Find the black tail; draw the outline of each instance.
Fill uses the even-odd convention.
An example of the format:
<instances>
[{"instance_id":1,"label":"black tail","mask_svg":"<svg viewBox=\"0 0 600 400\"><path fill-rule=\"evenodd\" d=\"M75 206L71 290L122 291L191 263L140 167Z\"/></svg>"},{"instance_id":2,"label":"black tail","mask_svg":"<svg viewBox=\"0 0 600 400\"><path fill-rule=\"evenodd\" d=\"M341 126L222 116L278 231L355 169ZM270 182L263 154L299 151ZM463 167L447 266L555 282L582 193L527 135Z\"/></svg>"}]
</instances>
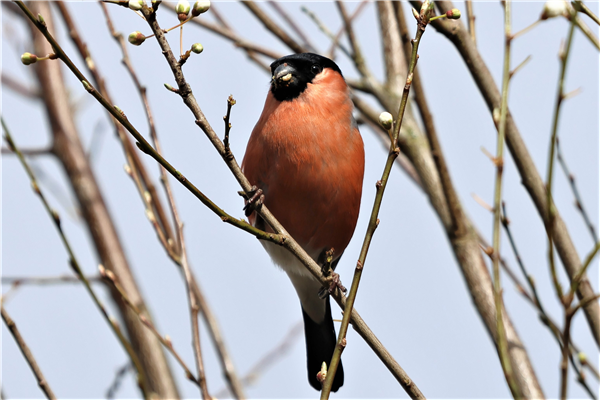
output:
<instances>
[{"instance_id":1,"label":"black tail","mask_svg":"<svg viewBox=\"0 0 600 400\"><path fill-rule=\"evenodd\" d=\"M337 337L332 320L329 297L326 298L326 311L324 319L320 324L315 322L303 311L306 344L308 377L309 382L312 387L320 391L322 387L321 383L317 379L317 375L321 368L322 363L326 361L328 368L337 342ZM342 368L341 359L333 382L332 391L335 392L343 385L344 377L343 366Z\"/></svg>"}]
</instances>

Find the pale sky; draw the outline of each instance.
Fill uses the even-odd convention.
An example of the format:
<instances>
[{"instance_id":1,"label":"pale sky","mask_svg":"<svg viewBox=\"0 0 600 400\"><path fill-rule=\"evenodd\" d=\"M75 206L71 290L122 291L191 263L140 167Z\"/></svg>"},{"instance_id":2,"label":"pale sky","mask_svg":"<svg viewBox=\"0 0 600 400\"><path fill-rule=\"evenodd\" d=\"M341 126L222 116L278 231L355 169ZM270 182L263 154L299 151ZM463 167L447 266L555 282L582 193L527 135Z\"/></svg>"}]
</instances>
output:
<instances>
[{"instance_id":1,"label":"pale sky","mask_svg":"<svg viewBox=\"0 0 600 400\"><path fill-rule=\"evenodd\" d=\"M428 398L505 398L510 396L494 347L476 311L441 226L424 194L395 166L383 202L379 226L370 249L355 306L373 331ZM244 376L260 358L274 348L302 318L298 300L286 275L276 268L255 238L224 223L173 179L176 200L183 220L191 265L218 319L239 375ZM106 114L65 69L83 145L92 146L93 166L132 268L161 334L168 334L190 368L194 365L185 283L156 238L134 186L123 170L124 156ZM62 398L103 398L117 371L128 358L82 286L75 284L45 286L22 286L4 305L17 324L55 393ZM491 241L492 215L473 200L472 192L492 204L495 169L480 147L496 152L496 133L490 113L458 53L446 38L428 27L421 44L418 64L451 174L464 208L480 231ZM232 215L243 217L237 183L178 96L165 90L162 84L175 82L155 40L149 38L141 47L129 46L130 56L140 78L146 86L165 157L212 200ZM204 53L190 57L183 70L209 122L222 137L227 95L233 94L238 104L232 109L231 149L240 162L249 136L262 109L270 78L230 43L189 23L184 30L185 48L198 41L204 45ZM2 277L37 277L70 274L66 253L53 226L15 156L2 156ZM512 43L512 67L531 55L531 61L513 77L508 104L539 172L545 176L559 69L558 50L569 29L564 17L546 21ZM562 104L559 132L564 156L577 180L586 209L598 230L599 210L599 105L598 52L581 32L576 32L567 72L566 91L581 88L581 93ZM562 325L563 313L553 291L547 259L547 240L543 225L509 155L505 162L504 195L513 232L525 263L535 280L547 311ZM150 137L139 96L120 61L120 50L110 36L98 3L68 4L116 103L144 136ZM547 397L558 397L560 349L535 312L503 273L505 303ZM362 339L350 328L343 358L346 384L331 398L404 398L408 396ZM52 205L61 213L66 232L87 275L96 274L98 262L85 225L75 215L72 195L59 164L50 156L31 159ZM300 334L278 362L266 370L245 390L248 398L316 398L318 394L306 381L304 341ZM338 267L343 282L349 287L387 152L367 126L361 128L367 156L361 213L355 234ZM49 129L41 103L34 103L3 87L2 113L18 146L37 149L49 143ZM497 82L501 82L503 55L503 12L498 2L475 2L478 48ZM4 324L2 331L2 384L5 398L38 398L44 396ZM31 68L21 65L20 54L31 49L22 21L2 8L2 71L30 85L34 78ZM556 164L554 198L582 260L594 244L576 207L568 181ZM219 2L215 5L241 36L284 54L290 54L239 3ZM289 3L285 5L319 50L326 53L331 43L299 9L304 3L335 32L342 26L334 4L325 2ZM369 3L354 24L370 68L381 78L383 71L375 5ZM209 390L214 396L226 385L206 331L201 332ZM127 34L137 29L149 35L149 27L128 8L109 6L117 30ZM597 367L598 350L581 312L573 322L573 338ZM513 7L513 31L518 31L538 19L543 2L516 2ZM168 357L182 397L198 398L199 392L172 357ZM130 373L116 394L121 399L141 396ZM83 64L61 26L58 37L69 55L83 70ZM340 52L336 61L348 79L359 75ZM164 8L157 17L164 28L177 24L175 15ZM586 398L584 390L574 381L571 368L568 397ZM503 233L501 252L515 271L519 269ZM598 260L588 270L591 283L598 292ZM142 155L158 186L158 168L148 156ZM116 314L106 290L96 284L96 290ZM177 31L168 35L172 47L179 47ZM341 318L338 305L332 304L333 318ZM597 390L598 382L588 373L588 383ZM560 278L566 287L566 276L559 261ZM599 27L583 17L597 36ZM598 2L587 5L598 15ZM199 18L215 19L210 11ZM259 4L271 13L268 3Z\"/></svg>"}]
</instances>

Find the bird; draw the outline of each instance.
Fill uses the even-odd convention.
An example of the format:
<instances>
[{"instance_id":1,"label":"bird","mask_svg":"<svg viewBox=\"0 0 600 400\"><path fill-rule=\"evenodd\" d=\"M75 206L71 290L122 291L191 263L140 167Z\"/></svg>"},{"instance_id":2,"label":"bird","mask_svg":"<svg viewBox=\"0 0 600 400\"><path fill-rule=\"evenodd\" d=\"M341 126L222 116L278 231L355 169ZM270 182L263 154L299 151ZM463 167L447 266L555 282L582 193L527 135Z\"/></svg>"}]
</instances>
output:
<instances>
[{"instance_id":1,"label":"bird","mask_svg":"<svg viewBox=\"0 0 600 400\"><path fill-rule=\"evenodd\" d=\"M358 220L363 184L365 157L363 141L353 115L354 108L346 82L338 65L330 59L314 53L299 53L276 59L270 66L272 77L263 110L250 136L242 164L242 171L256 191L250 200L261 204L254 204L246 198L246 213L251 224L266 231L274 232L257 214L255 206L265 205L302 248L321 266L326 262L334 269L352 237ZM322 386L317 377L323 362L329 364L336 346L337 338L332 318L329 296L318 296L322 285L291 252L276 244L260 241L273 261L288 275L300 300L303 316L306 346L308 379L311 386L320 391ZM331 388L335 392L343 385L344 374L341 361Z\"/></svg>"}]
</instances>

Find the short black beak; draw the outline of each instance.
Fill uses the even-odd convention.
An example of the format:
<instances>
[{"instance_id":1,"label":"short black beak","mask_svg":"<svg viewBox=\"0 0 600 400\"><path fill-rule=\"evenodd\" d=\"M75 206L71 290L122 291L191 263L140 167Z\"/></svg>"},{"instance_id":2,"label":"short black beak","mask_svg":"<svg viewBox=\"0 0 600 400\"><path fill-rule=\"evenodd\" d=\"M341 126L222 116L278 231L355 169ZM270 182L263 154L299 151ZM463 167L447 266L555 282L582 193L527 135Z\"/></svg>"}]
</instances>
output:
<instances>
[{"instance_id":1,"label":"short black beak","mask_svg":"<svg viewBox=\"0 0 600 400\"><path fill-rule=\"evenodd\" d=\"M272 84L276 87L289 85L291 81L292 82L294 74L296 73L296 69L285 63L278 66L273 72L272 80Z\"/></svg>"}]
</instances>

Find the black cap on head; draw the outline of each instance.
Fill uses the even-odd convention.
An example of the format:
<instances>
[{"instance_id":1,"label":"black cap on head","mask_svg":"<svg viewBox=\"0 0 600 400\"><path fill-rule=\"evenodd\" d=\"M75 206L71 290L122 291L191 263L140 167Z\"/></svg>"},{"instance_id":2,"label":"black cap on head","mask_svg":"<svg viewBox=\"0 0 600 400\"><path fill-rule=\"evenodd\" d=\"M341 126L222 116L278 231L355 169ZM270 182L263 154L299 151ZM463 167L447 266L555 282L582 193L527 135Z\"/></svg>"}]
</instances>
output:
<instances>
[{"instance_id":1,"label":"black cap on head","mask_svg":"<svg viewBox=\"0 0 600 400\"><path fill-rule=\"evenodd\" d=\"M311 53L301 53L286 56L274 61L271 65L272 78L271 85L271 91L277 100L281 101L292 100L299 96L306 88L308 83L312 82L315 76L319 74L324 68L329 68L343 75L335 62L325 57Z\"/></svg>"}]
</instances>

